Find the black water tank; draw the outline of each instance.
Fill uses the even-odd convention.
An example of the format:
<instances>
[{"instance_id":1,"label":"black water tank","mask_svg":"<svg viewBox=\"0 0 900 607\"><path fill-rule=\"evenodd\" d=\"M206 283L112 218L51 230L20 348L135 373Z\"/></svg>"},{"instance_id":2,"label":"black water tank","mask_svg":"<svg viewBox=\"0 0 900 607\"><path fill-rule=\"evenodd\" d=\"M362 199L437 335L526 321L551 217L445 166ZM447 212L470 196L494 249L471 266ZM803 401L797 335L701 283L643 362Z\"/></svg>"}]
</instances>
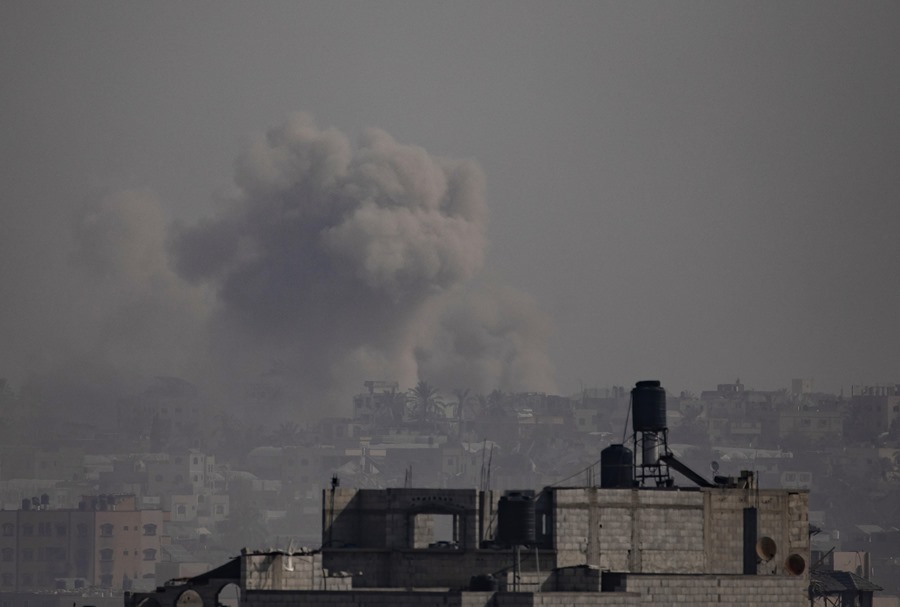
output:
<instances>
[{"instance_id":1,"label":"black water tank","mask_svg":"<svg viewBox=\"0 0 900 607\"><path fill-rule=\"evenodd\" d=\"M536 540L535 503L532 497L525 494L512 492L501 497L498 506L498 540L510 545L527 545L534 544Z\"/></svg>"},{"instance_id":2,"label":"black water tank","mask_svg":"<svg viewBox=\"0 0 900 607\"><path fill-rule=\"evenodd\" d=\"M654 432L661 431L667 428L666 421L666 394L659 381L653 380L649 381L638 381L632 391L632 406L633 426L634 432Z\"/></svg>"},{"instance_id":3,"label":"black water tank","mask_svg":"<svg viewBox=\"0 0 900 607\"><path fill-rule=\"evenodd\" d=\"M622 444L613 444L601 451L601 488L633 488L633 452Z\"/></svg>"}]
</instances>

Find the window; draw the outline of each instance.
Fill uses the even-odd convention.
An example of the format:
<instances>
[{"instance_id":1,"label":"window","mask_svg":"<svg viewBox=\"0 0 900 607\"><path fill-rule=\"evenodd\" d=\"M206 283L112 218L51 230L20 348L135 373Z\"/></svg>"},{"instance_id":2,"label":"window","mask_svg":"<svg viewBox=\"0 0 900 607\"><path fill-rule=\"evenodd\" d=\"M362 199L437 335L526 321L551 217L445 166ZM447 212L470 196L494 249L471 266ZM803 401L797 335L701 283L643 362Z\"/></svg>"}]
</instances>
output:
<instances>
[{"instance_id":1,"label":"window","mask_svg":"<svg viewBox=\"0 0 900 607\"><path fill-rule=\"evenodd\" d=\"M2 586L7 587L12 587L14 584L14 578L13 574L9 573L2 573Z\"/></svg>"},{"instance_id":2,"label":"window","mask_svg":"<svg viewBox=\"0 0 900 607\"><path fill-rule=\"evenodd\" d=\"M66 536L67 532L67 526L61 523L56 525L56 534L58 537L62 537Z\"/></svg>"},{"instance_id":3,"label":"window","mask_svg":"<svg viewBox=\"0 0 900 607\"><path fill-rule=\"evenodd\" d=\"M100 526L101 536L104 537L112 537L113 533L114 526L110 523L105 523Z\"/></svg>"},{"instance_id":4,"label":"window","mask_svg":"<svg viewBox=\"0 0 900 607\"><path fill-rule=\"evenodd\" d=\"M177 506L177 514L182 515L186 514L186 506L182 504Z\"/></svg>"},{"instance_id":5,"label":"window","mask_svg":"<svg viewBox=\"0 0 900 607\"><path fill-rule=\"evenodd\" d=\"M225 513L225 509L223 505L218 503L215 507L215 514L220 515L224 515Z\"/></svg>"},{"instance_id":6,"label":"window","mask_svg":"<svg viewBox=\"0 0 900 607\"><path fill-rule=\"evenodd\" d=\"M14 550L8 547L2 548L2 560L5 562L12 562L14 555Z\"/></svg>"},{"instance_id":7,"label":"window","mask_svg":"<svg viewBox=\"0 0 900 607\"><path fill-rule=\"evenodd\" d=\"M195 456L194 458L193 456L193 464L196 465L199 463L199 458Z\"/></svg>"},{"instance_id":8,"label":"window","mask_svg":"<svg viewBox=\"0 0 900 607\"><path fill-rule=\"evenodd\" d=\"M23 535L27 537L33 536L34 534L34 526L31 524L24 524L23 527Z\"/></svg>"},{"instance_id":9,"label":"window","mask_svg":"<svg viewBox=\"0 0 900 607\"><path fill-rule=\"evenodd\" d=\"M29 573L26 573L22 575L22 581L23 585L28 587L33 586L33 575Z\"/></svg>"},{"instance_id":10,"label":"window","mask_svg":"<svg viewBox=\"0 0 900 607\"><path fill-rule=\"evenodd\" d=\"M2 532L3 536L7 537L11 537L14 535L15 529L14 525L11 523L4 523L2 526Z\"/></svg>"},{"instance_id":11,"label":"window","mask_svg":"<svg viewBox=\"0 0 900 607\"><path fill-rule=\"evenodd\" d=\"M106 549L100 550L100 561L109 561L113 560L114 553L113 549L108 548Z\"/></svg>"},{"instance_id":12,"label":"window","mask_svg":"<svg viewBox=\"0 0 900 607\"><path fill-rule=\"evenodd\" d=\"M79 537L87 537L89 529L87 524L83 523L79 523L77 526L77 533Z\"/></svg>"},{"instance_id":13,"label":"window","mask_svg":"<svg viewBox=\"0 0 900 607\"><path fill-rule=\"evenodd\" d=\"M42 522L38 524L38 536L48 536L52 534L52 524L48 522Z\"/></svg>"},{"instance_id":14,"label":"window","mask_svg":"<svg viewBox=\"0 0 900 607\"><path fill-rule=\"evenodd\" d=\"M104 574L100 576L100 580L101 586L106 587L111 587L113 578L113 574Z\"/></svg>"},{"instance_id":15,"label":"window","mask_svg":"<svg viewBox=\"0 0 900 607\"><path fill-rule=\"evenodd\" d=\"M145 536L156 536L157 525L150 523L143 526L143 532Z\"/></svg>"},{"instance_id":16,"label":"window","mask_svg":"<svg viewBox=\"0 0 900 607\"><path fill-rule=\"evenodd\" d=\"M34 554L33 549L29 548L24 548L22 551L22 561L34 561Z\"/></svg>"},{"instance_id":17,"label":"window","mask_svg":"<svg viewBox=\"0 0 900 607\"><path fill-rule=\"evenodd\" d=\"M143 560L148 561L154 561L156 558L156 549L145 549L143 552Z\"/></svg>"}]
</instances>

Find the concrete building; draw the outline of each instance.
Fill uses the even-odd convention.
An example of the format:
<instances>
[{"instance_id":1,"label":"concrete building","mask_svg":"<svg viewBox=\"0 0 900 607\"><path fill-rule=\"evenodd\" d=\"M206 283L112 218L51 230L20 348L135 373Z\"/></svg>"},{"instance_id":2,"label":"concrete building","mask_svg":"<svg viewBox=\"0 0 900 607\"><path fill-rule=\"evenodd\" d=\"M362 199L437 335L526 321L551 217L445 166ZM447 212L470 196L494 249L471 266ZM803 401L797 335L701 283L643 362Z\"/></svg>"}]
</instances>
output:
<instances>
[{"instance_id":1,"label":"concrete building","mask_svg":"<svg viewBox=\"0 0 900 607\"><path fill-rule=\"evenodd\" d=\"M340 488L336 482L322 494L322 547L316 551L243 553L219 568L201 576L166 584L153 593L128 594L125 607L215 606L227 585L238 588L241 606L366 605L501 607L596 605L612 607L741 605L747 607L808 605L810 548L807 491L759 488L751 472L736 478L717 477L711 483L681 464L667 448L664 392L657 382L640 382L633 392L635 457L621 444L602 451L600 486L546 487L541 491L499 492L472 489L410 488L370 489ZM692 486L677 487L668 469L673 468L688 478Z\"/></svg>"},{"instance_id":2,"label":"concrete building","mask_svg":"<svg viewBox=\"0 0 900 607\"><path fill-rule=\"evenodd\" d=\"M155 582L155 565L159 558L163 512L136 510L134 496L85 496L79 509L53 509L43 503L12 511L0 511L0 592L26 592L58 588L80 588L93 587L111 589L139 587L152 587Z\"/></svg>"},{"instance_id":3,"label":"concrete building","mask_svg":"<svg viewBox=\"0 0 900 607\"><path fill-rule=\"evenodd\" d=\"M873 438L890 429L896 420L900 418L900 384L891 386L869 386L852 388L849 409L851 416L850 435L855 438Z\"/></svg>"},{"instance_id":4,"label":"concrete building","mask_svg":"<svg viewBox=\"0 0 900 607\"><path fill-rule=\"evenodd\" d=\"M125 604L130 607L173 606L186 591L196 592L202 601L191 605L215 605L220 588L233 583L241 589L241 605L480 605L721 605L806 605L809 579L805 569L809 559L807 493L801 492L721 487L607 489L599 487L548 488L522 503L533 505L533 540L524 546L511 545L505 535L523 523L501 505L512 497L472 489L407 489L364 490L336 488L323 493L323 549L308 552L244 554L211 574L164 587L156 593L129 595Z\"/></svg>"}]
</instances>

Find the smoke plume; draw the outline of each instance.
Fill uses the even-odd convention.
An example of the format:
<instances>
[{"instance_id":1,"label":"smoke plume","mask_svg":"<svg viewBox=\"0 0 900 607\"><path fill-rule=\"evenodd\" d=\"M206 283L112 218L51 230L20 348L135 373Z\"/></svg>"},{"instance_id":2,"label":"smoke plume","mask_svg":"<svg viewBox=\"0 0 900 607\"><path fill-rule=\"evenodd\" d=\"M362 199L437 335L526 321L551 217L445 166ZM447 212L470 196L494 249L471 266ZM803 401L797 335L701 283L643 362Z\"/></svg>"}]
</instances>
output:
<instances>
[{"instance_id":1,"label":"smoke plume","mask_svg":"<svg viewBox=\"0 0 900 607\"><path fill-rule=\"evenodd\" d=\"M75 359L98 361L98 366L134 376L177 375L217 389L219 397L240 402L251 385L280 394L283 403L312 414L346 410L349 395L359 390L366 379L394 379L407 388L423 378L443 389L553 390L553 370L545 351L550 325L530 299L505 287L476 291L471 283L483 265L488 239L484 176L475 162L434 157L420 147L399 143L381 129L367 130L355 145L339 130L319 128L308 115L298 114L246 145L235 163L235 193L221 202L212 215L191 225L168 223L155 196L145 191L120 192L102 197L79 212L71 237L72 280L66 283L68 331L55 368Z\"/></svg>"}]
</instances>

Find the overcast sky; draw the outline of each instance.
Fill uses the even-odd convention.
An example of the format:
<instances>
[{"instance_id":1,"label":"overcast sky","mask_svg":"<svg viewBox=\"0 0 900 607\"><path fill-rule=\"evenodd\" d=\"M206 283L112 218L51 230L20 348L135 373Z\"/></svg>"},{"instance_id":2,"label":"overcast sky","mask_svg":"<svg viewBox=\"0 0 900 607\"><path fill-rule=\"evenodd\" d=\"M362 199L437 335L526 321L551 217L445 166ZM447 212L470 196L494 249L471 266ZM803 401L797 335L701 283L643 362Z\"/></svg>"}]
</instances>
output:
<instances>
[{"instance_id":1,"label":"overcast sky","mask_svg":"<svg viewBox=\"0 0 900 607\"><path fill-rule=\"evenodd\" d=\"M568 392L656 378L672 391L707 389L738 378L754 389L785 389L794 377L812 378L817 389L836 391L854 384L900 382L900 4L893 2L189 2L7 2L0 3L0 158L3 168L0 232L0 374L17 382L83 365L142 375L200 376L214 367L251 365L259 375L287 359L292 374L309 371L354 393L371 374L448 383ZM283 209L308 200L337 211L283 219ZM297 158L327 150L328 172ZM297 221L285 234L272 230L283 221Z\"/></svg>"}]
</instances>

